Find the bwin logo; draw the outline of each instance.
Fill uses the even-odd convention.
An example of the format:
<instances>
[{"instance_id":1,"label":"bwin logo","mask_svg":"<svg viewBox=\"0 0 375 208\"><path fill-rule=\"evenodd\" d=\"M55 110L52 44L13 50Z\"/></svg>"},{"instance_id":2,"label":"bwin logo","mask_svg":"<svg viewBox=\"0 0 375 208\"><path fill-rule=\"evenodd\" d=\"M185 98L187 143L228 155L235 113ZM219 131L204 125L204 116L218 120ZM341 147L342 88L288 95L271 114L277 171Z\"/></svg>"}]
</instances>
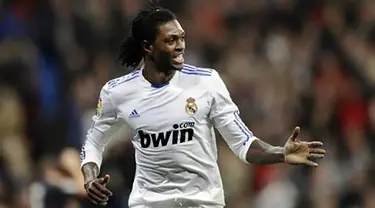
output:
<instances>
[{"instance_id":1,"label":"bwin logo","mask_svg":"<svg viewBox=\"0 0 375 208\"><path fill-rule=\"evenodd\" d=\"M183 122L185 123L178 124L174 124L173 126L173 130L165 132L161 132L156 134L150 134L146 133L141 130L137 131L140 137L141 147L144 148L149 148L152 142L154 148L155 147L164 146L168 145L170 138L172 138L172 140L171 144L173 145L186 142L187 141L191 141L193 138L194 132L193 128L195 124L194 122Z\"/></svg>"}]
</instances>

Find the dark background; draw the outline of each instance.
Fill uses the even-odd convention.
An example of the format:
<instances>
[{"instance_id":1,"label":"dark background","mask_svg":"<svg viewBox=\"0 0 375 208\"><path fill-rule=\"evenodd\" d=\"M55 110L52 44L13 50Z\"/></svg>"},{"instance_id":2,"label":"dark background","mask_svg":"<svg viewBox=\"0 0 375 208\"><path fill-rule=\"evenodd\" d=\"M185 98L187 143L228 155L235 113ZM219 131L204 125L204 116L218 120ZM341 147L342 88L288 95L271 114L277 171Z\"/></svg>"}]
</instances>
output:
<instances>
[{"instance_id":1,"label":"dark background","mask_svg":"<svg viewBox=\"0 0 375 208\"><path fill-rule=\"evenodd\" d=\"M374 97L375 75L375 1L367 0L315 1L297 0L162 0L161 4L176 13L187 34L187 63L195 65L213 68L220 72L230 91L233 99L240 107L243 120L257 136L272 144L283 145L296 124L302 126L302 140L323 140L329 153L317 169L284 165L258 167L240 163L219 136L219 160L225 188L227 207L292 208L375 207L375 167L374 163L375 119L375 101ZM127 73L126 69L120 67L117 56L119 42L127 35L130 20L146 0L0 0L0 207L37 207L66 208L87 207L79 167L79 150L95 109L100 88L110 79ZM102 170L112 175L110 186L115 193L109 207L126 207L134 171L133 150L127 139L120 133L108 148Z\"/></svg>"}]
</instances>

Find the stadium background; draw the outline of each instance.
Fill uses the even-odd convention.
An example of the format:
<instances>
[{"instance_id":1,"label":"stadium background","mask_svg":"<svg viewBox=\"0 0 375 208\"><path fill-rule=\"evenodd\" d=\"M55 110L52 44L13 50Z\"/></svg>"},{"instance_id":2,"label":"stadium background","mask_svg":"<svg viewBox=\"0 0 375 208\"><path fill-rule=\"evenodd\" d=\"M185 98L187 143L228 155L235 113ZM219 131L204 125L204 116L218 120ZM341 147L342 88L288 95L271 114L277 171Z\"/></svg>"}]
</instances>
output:
<instances>
[{"instance_id":1,"label":"stadium background","mask_svg":"<svg viewBox=\"0 0 375 208\"><path fill-rule=\"evenodd\" d=\"M187 63L218 69L232 94L232 98L240 107L243 119L253 132L264 140L276 145L282 145L296 124L302 127L302 140L324 140L328 153L317 169L280 165L259 167L243 164L232 154L223 141L219 138L219 160L225 188L227 207L232 208L293 208L326 208L375 207L375 167L374 163L375 127L375 99L374 95L375 79L375 0L310 1L295 0L162 0L161 4L177 14L187 34ZM65 208L92 207L86 204L79 165L79 150L94 112L100 88L110 79L126 73L126 69L121 68L117 60L118 45L128 32L129 21L145 1L132 0L0 0L0 207L24 208L29 207ZM113 176L109 186L116 193L109 207L126 207L134 172L133 149L126 140L114 139L106 153L103 171Z\"/></svg>"}]
</instances>

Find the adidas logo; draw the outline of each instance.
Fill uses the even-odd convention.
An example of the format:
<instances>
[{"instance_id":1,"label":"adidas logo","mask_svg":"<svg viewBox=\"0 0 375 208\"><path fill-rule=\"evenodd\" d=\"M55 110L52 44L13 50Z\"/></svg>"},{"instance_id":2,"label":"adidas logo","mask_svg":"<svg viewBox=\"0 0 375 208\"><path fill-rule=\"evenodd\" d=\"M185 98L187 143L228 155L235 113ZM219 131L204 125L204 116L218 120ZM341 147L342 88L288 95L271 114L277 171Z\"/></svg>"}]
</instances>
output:
<instances>
[{"instance_id":1,"label":"adidas logo","mask_svg":"<svg viewBox=\"0 0 375 208\"><path fill-rule=\"evenodd\" d=\"M129 118L135 118L140 117L140 116L136 110L135 109L130 113Z\"/></svg>"}]
</instances>

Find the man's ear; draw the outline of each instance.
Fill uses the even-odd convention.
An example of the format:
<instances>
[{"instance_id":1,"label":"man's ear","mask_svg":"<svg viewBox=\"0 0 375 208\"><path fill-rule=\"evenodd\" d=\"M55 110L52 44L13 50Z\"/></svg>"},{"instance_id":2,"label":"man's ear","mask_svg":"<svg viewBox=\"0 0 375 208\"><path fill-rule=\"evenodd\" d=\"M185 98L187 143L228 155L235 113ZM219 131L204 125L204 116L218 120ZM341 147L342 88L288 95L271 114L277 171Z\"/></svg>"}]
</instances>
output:
<instances>
[{"instance_id":1,"label":"man's ear","mask_svg":"<svg viewBox=\"0 0 375 208\"><path fill-rule=\"evenodd\" d=\"M149 42L145 40L143 42L143 48L145 52L146 50L146 53L150 54L151 53L153 49L153 45Z\"/></svg>"}]
</instances>

